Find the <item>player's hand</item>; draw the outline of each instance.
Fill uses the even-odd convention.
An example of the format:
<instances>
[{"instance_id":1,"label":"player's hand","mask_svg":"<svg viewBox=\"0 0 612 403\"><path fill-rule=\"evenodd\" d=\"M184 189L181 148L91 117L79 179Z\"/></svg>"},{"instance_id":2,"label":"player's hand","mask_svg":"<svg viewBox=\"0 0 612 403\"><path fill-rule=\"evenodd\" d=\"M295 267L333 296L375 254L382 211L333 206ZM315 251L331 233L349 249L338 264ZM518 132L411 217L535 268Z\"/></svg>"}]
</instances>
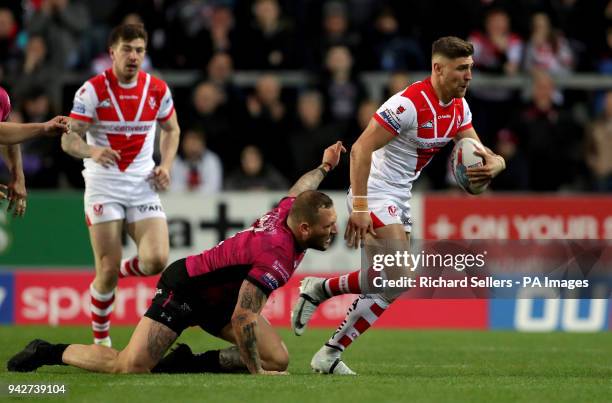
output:
<instances>
[{"instance_id":1,"label":"player's hand","mask_svg":"<svg viewBox=\"0 0 612 403\"><path fill-rule=\"evenodd\" d=\"M334 169L339 163L340 157L342 153L346 153L346 148L343 146L341 141L337 141L336 143L326 148L323 155L322 163L330 165L330 169Z\"/></svg>"},{"instance_id":2,"label":"player's hand","mask_svg":"<svg viewBox=\"0 0 612 403\"><path fill-rule=\"evenodd\" d=\"M376 236L373 226L372 220L369 212L352 212L348 221L344 237L348 246L357 249L364 244L367 232L373 236Z\"/></svg>"},{"instance_id":3,"label":"player's hand","mask_svg":"<svg viewBox=\"0 0 612 403\"><path fill-rule=\"evenodd\" d=\"M485 164L481 167L467 168L467 175L472 185L480 186L489 184L494 177L495 177L505 169L505 163L502 157L493 153L489 149L483 150L476 150L474 154L483 158Z\"/></svg>"},{"instance_id":4,"label":"player's hand","mask_svg":"<svg viewBox=\"0 0 612 403\"><path fill-rule=\"evenodd\" d=\"M93 146L91 149L91 157L95 162L100 164L106 168L111 166L121 159L120 153L116 151L109 147L97 147Z\"/></svg>"},{"instance_id":5,"label":"player's hand","mask_svg":"<svg viewBox=\"0 0 612 403\"><path fill-rule=\"evenodd\" d=\"M8 195L9 203L7 211L13 211L13 217L21 217L25 214L27 201L27 193L24 179L19 179L10 183L6 188L8 191Z\"/></svg>"},{"instance_id":6,"label":"player's hand","mask_svg":"<svg viewBox=\"0 0 612 403\"><path fill-rule=\"evenodd\" d=\"M52 119L48 121L43 124L43 134L46 136L56 136L65 133L70 129L69 124L69 118L64 116L57 116Z\"/></svg>"},{"instance_id":7,"label":"player's hand","mask_svg":"<svg viewBox=\"0 0 612 403\"><path fill-rule=\"evenodd\" d=\"M170 174L168 169L162 166L156 166L153 171L149 178L153 186L156 191L163 191L167 190L170 184Z\"/></svg>"}]
</instances>

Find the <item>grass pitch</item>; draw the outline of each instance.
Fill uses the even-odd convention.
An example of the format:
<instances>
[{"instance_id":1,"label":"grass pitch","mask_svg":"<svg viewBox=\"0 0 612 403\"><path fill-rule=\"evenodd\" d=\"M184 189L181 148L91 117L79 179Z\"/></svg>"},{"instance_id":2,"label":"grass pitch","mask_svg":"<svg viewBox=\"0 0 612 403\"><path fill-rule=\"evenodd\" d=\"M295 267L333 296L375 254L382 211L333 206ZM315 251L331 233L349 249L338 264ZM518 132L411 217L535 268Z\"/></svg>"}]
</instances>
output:
<instances>
[{"instance_id":1,"label":"grass pitch","mask_svg":"<svg viewBox=\"0 0 612 403\"><path fill-rule=\"evenodd\" d=\"M0 375L0 399L12 399L7 392L7 384L50 383L65 384L68 390L65 395L37 397L31 395L13 398L18 401L41 400L88 402L126 402L135 403L204 401L223 402L351 402L517 402L578 402L612 401L612 333L577 334L559 333L531 334L508 332L424 331L370 330L344 354L345 362L360 375L356 377L325 376L311 373L309 365L311 356L330 335L330 330L308 330L303 337L295 337L287 330L280 330L291 354L290 375L273 377L241 375L116 375L94 374L68 367L44 367L34 374L6 373L5 361L34 338L42 338L54 342L84 343L90 340L90 330L84 327L60 327L12 326L0 328L0 359L2 363ZM223 347L225 343L194 329L185 332L179 340L189 344L197 351ZM125 346L133 328L114 326L111 330L115 347Z\"/></svg>"}]
</instances>

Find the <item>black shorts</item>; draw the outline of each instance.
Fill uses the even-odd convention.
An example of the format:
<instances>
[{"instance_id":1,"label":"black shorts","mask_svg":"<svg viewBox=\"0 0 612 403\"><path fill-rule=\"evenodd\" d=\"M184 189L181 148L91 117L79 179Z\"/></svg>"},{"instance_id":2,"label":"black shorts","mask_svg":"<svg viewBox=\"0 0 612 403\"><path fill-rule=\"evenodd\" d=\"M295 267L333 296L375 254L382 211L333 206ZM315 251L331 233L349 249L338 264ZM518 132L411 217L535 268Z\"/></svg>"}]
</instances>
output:
<instances>
[{"instance_id":1,"label":"black shorts","mask_svg":"<svg viewBox=\"0 0 612 403\"><path fill-rule=\"evenodd\" d=\"M163 272L158 282L154 297L150 306L146 312L145 316L165 325L180 335L184 329L193 326L198 326L212 335L218 336L223 328L230 323L235 304L210 305L210 302L201 297L202 289L206 285L198 284L189 277L185 263L187 259L183 258L172 263ZM200 290L195 290L196 285Z\"/></svg>"}]
</instances>

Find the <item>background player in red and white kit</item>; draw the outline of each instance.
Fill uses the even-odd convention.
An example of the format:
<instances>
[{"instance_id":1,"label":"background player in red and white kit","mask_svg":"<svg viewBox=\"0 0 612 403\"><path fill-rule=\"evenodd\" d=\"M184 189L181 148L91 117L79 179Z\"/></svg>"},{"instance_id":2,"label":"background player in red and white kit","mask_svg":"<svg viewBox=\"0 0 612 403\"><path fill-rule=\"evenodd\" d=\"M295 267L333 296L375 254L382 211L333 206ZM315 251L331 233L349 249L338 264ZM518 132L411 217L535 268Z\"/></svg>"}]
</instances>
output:
<instances>
[{"instance_id":1,"label":"background player in red and white kit","mask_svg":"<svg viewBox=\"0 0 612 403\"><path fill-rule=\"evenodd\" d=\"M26 205L27 193L25 185L25 177L23 171L21 153L19 143L43 135L53 136L63 134L67 129L68 118L63 116L58 116L47 122L41 123L15 123L7 122L11 109L10 97L4 88L0 87L0 154L3 157L11 175L11 181L8 185L0 184L0 200L5 199L9 199L8 211L12 210L14 216L24 216L26 209Z\"/></svg>"},{"instance_id":2,"label":"background player in red and white kit","mask_svg":"<svg viewBox=\"0 0 612 403\"><path fill-rule=\"evenodd\" d=\"M77 91L71 113L71 132L62 137L62 148L68 153L84 160L85 195L84 200L86 218L95 259L96 276L90 287L91 297L92 324L95 343L110 345L109 328L117 278L129 276L145 276L158 274L166 265L169 249L167 222L157 191L167 189L170 182L169 172L176 154L180 132L170 90L165 82L142 71L141 66L145 56L148 35L141 23L116 27L110 34L109 50L113 63L111 68L85 82ZM127 224L127 231L138 246L138 256L122 260L121 236L124 220ZM156 167L153 158L156 124L161 126L160 148L162 161Z\"/></svg>"},{"instance_id":3,"label":"background player in red and white kit","mask_svg":"<svg viewBox=\"0 0 612 403\"><path fill-rule=\"evenodd\" d=\"M480 141L472 125L472 115L464 97L472 76L473 45L457 37L443 37L432 44L432 72L429 78L415 83L388 99L376 112L367 127L352 147L350 173L351 188L348 195L350 216L345 235L348 245L357 248L369 237L390 241L408 248L411 230L410 202L412 185L423 169L438 151L453 140L469 137ZM402 290L360 297L351 305L344 321L329 340L313 357L311 365L314 370L322 373L355 374L341 360L341 353L379 318ZM329 279L309 277L302 281L301 295L293 310L292 325L297 335L302 334L308 321L319 303L333 296L348 293L359 294L367 290L359 271ZM487 184L505 168L504 159L485 147L485 151L476 153L484 158L484 167L468 169L468 175L475 185Z\"/></svg>"},{"instance_id":4,"label":"background player in red and white kit","mask_svg":"<svg viewBox=\"0 0 612 403\"><path fill-rule=\"evenodd\" d=\"M254 374L275 374L286 370L289 358L287 350L281 338L261 314L263 308L270 293L286 284L297 268L308 248L324 251L329 247L337 231L335 211L331 199L316 189L328 172L337 166L344 148L339 141L325 150L321 165L300 178L276 207L255 221L253 225L200 254L181 259L173 263L162 273L151 305L137 326L127 347L121 352L105 346L52 344L41 340L34 340L22 351L9 360L7 367L10 371L33 371L43 365L67 364L92 371L105 372L138 373L151 371L183 330L190 326L198 326L210 333L235 345L222 350L210 351L200 355L170 353L155 372L190 372L199 371L232 372L245 369Z\"/></svg>"}]
</instances>

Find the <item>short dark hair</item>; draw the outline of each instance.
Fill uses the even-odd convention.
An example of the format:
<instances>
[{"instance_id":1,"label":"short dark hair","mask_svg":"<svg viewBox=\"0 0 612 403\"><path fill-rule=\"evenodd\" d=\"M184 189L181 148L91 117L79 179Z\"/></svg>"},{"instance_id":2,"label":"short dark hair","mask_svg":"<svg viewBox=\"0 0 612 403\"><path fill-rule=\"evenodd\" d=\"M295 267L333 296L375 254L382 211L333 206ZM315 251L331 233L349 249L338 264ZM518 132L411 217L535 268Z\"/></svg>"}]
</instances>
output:
<instances>
[{"instance_id":1,"label":"short dark hair","mask_svg":"<svg viewBox=\"0 0 612 403\"><path fill-rule=\"evenodd\" d=\"M145 45L148 41L148 35L145 29L143 24L125 24L114 27L109 36L108 44L109 48L113 46L121 40L129 42L135 39L142 39L145 41Z\"/></svg>"},{"instance_id":2,"label":"short dark hair","mask_svg":"<svg viewBox=\"0 0 612 403\"><path fill-rule=\"evenodd\" d=\"M318 220L319 209L324 208L330 208L333 206L333 202L329 196L321 192L313 190L308 190L299 194L296 198L291 208L290 215L299 222L306 222L312 225L316 224Z\"/></svg>"},{"instance_id":3,"label":"short dark hair","mask_svg":"<svg viewBox=\"0 0 612 403\"><path fill-rule=\"evenodd\" d=\"M440 55L452 59L471 56L474 52L474 48L472 44L460 38L453 36L446 36L434 41L432 45L432 58L436 55Z\"/></svg>"}]
</instances>

